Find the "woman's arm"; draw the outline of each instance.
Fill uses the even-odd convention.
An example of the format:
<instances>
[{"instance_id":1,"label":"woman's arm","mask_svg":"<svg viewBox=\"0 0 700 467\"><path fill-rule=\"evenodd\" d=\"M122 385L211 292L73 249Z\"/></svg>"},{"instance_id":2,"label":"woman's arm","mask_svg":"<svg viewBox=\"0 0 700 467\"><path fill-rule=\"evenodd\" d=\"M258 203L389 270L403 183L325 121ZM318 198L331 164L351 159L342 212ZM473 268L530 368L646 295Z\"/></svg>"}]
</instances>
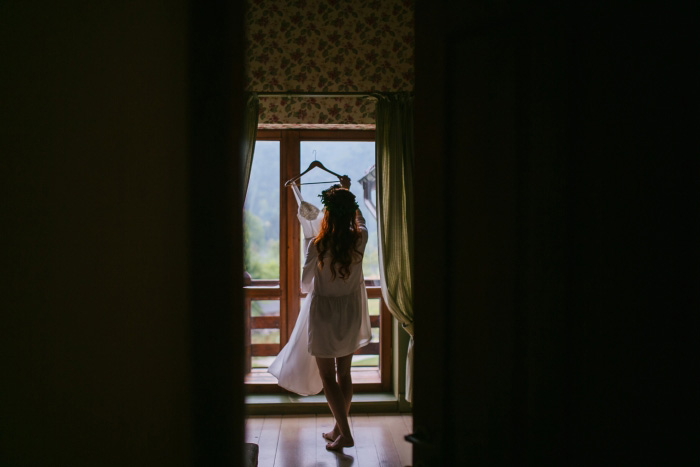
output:
<instances>
[{"instance_id":1,"label":"woman's arm","mask_svg":"<svg viewBox=\"0 0 700 467\"><path fill-rule=\"evenodd\" d=\"M360 232L362 237L362 246L363 250L368 240L368 230L366 226L366 222L360 210L361 209L357 209L356 214L356 219L358 226Z\"/></svg>"},{"instance_id":2,"label":"woman's arm","mask_svg":"<svg viewBox=\"0 0 700 467\"><path fill-rule=\"evenodd\" d=\"M312 289L314 273L318 260L318 251L313 239L312 238L308 245L302 274L301 289L303 293L309 293Z\"/></svg>"},{"instance_id":3,"label":"woman's arm","mask_svg":"<svg viewBox=\"0 0 700 467\"><path fill-rule=\"evenodd\" d=\"M366 223L365 219L362 214L360 209L358 208L356 211L356 220L358 225L358 229L367 231Z\"/></svg>"}]
</instances>

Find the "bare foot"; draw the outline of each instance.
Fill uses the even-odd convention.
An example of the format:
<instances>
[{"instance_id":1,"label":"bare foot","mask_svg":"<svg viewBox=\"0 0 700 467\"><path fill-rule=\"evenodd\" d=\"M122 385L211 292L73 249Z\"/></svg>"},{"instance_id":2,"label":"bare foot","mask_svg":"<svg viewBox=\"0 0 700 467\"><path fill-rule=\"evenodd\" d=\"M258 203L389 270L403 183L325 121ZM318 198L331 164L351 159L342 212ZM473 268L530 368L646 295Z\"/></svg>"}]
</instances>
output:
<instances>
[{"instance_id":1,"label":"bare foot","mask_svg":"<svg viewBox=\"0 0 700 467\"><path fill-rule=\"evenodd\" d=\"M326 450L339 451L346 447L350 447L354 446L354 440L350 437L346 437L342 435L339 435L334 442L326 444Z\"/></svg>"},{"instance_id":2,"label":"bare foot","mask_svg":"<svg viewBox=\"0 0 700 467\"><path fill-rule=\"evenodd\" d=\"M322 437L328 441L332 442L339 436L340 432L338 427L337 424L336 424L331 432L326 433L322 433Z\"/></svg>"}]
</instances>

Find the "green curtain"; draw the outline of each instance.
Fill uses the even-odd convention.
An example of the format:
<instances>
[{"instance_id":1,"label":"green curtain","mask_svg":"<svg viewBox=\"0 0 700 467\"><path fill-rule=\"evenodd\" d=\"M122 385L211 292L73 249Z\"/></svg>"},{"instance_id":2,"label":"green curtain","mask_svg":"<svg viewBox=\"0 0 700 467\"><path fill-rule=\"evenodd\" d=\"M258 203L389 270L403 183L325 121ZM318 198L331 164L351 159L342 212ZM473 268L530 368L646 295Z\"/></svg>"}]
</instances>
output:
<instances>
[{"instance_id":1,"label":"green curtain","mask_svg":"<svg viewBox=\"0 0 700 467\"><path fill-rule=\"evenodd\" d=\"M242 145L241 150L242 158L242 170L243 178L242 182L243 194L243 200L245 200L252 166L256 135L258 123L259 105L258 97L256 93L249 93L247 99L244 120L244 125L242 137Z\"/></svg>"},{"instance_id":2,"label":"green curtain","mask_svg":"<svg viewBox=\"0 0 700 467\"><path fill-rule=\"evenodd\" d=\"M406 366L406 400L410 402L412 398L414 332L413 327L413 305L412 282L413 260L413 178L414 156L413 127L413 108L412 97L407 93L377 94L376 121L377 210L379 246L380 281L384 300L393 316L400 322L403 328L410 336Z\"/></svg>"}]
</instances>

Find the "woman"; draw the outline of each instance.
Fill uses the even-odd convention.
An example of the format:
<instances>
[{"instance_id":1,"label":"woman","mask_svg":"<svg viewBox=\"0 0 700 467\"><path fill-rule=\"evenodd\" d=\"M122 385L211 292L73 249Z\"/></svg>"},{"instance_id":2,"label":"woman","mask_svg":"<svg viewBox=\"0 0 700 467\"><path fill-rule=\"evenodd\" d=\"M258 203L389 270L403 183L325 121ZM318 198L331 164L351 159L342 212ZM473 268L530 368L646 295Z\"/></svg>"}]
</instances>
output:
<instances>
[{"instance_id":1,"label":"woman","mask_svg":"<svg viewBox=\"0 0 700 467\"><path fill-rule=\"evenodd\" d=\"M325 211L319 233L309 245L302 276L302 291L310 293L310 303L308 329L308 352L315 357L327 400L336 422L334 429L321 435L329 441L325 447L330 450L337 450L355 445L348 422L348 416L352 395L351 363L353 353L360 347L370 343L371 332L362 266L362 261L368 237L367 228L354 196L348 189L335 185L320 195Z\"/></svg>"}]
</instances>

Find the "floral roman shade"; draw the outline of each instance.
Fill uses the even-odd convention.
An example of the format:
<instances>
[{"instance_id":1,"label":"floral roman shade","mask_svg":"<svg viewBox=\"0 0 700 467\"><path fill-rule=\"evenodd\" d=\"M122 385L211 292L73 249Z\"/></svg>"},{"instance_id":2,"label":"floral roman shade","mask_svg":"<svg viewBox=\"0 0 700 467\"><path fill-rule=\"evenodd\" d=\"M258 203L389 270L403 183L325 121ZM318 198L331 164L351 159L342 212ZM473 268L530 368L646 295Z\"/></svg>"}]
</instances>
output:
<instances>
[{"instance_id":1,"label":"floral roman shade","mask_svg":"<svg viewBox=\"0 0 700 467\"><path fill-rule=\"evenodd\" d=\"M383 91L387 92L412 91L414 77L413 30L413 2L409 0L357 0L353 1L327 0L250 0L247 15L247 60L248 90L254 92L281 92L292 91L315 92L360 92ZM261 95L259 123L374 124L375 101L352 97L312 98L265 97Z\"/></svg>"}]
</instances>

